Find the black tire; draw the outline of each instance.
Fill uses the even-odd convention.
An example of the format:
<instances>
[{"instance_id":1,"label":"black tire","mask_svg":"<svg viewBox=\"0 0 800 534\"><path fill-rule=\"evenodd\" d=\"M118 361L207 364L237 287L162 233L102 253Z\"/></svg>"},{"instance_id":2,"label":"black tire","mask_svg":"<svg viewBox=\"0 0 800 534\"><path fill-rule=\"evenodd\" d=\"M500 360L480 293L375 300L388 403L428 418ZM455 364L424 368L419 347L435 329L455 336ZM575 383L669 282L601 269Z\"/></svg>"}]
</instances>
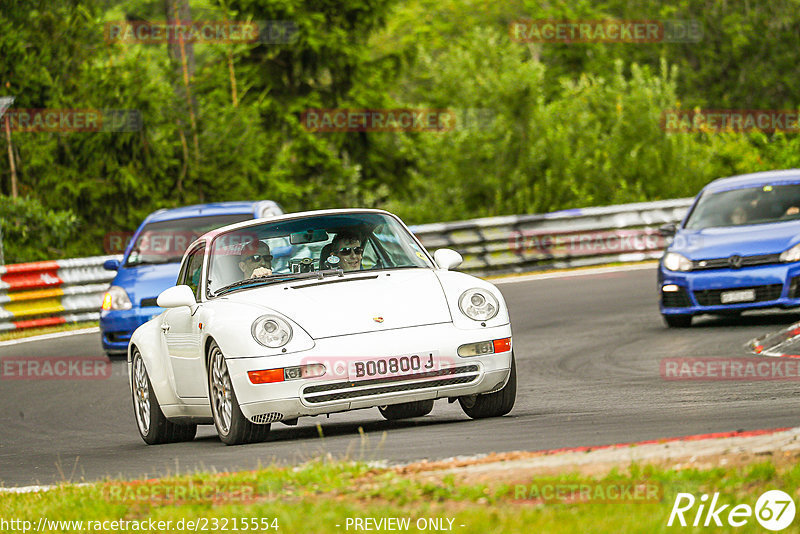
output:
<instances>
[{"instance_id":1,"label":"black tire","mask_svg":"<svg viewBox=\"0 0 800 534\"><path fill-rule=\"evenodd\" d=\"M214 424L221 441L227 445L234 445L260 442L266 440L271 424L256 424L251 422L243 415L231 383L224 356L217 344L213 340L209 348L208 371L208 388ZM230 414L225 413L230 410Z\"/></svg>"},{"instance_id":2,"label":"black tire","mask_svg":"<svg viewBox=\"0 0 800 534\"><path fill-rule=\"evenodd\" d=\"M459 397L459 402L466 415L473 419L478 419L494 417L499 417L508 414L514 406L516 397L516 367L514 357L512 353L511 370L509 378L505 386L501 389L493 393L463 397Z\"/></svg>"},{"instance_id":3,"label":"black tire","mask_svg":"<svg viewBox=\"0 0 800 534\"><path fill-rule=\"evenodd\" d=\"M179 424L171 422L164 416L151 384L142 356L138 349L134 347L132 355L131 377L134 414L140 436L149 445L187 441L193 440L196 434L197 424Z\"/></svg>"},{"instance_id":4,"label":"black tire","mask_svg":"<svg viewBox=\"0 0 800 534\"><path fill-rule=\"evenodd\" d=\"M434 400L429 400L417 401L378 407L379 411L384 418L388 420L398 420L426 416L432 411L434 404Z\"/></svg>"},{"instance_id":5,"label":"black tire","mask_svg":"<svg viewBox=\"0 0 800 534\"><path fill-rule=\"evenodd\" d=\"M661 314L667 326L671 328L687 328L691 326L692 322L692 315L687 315Z\"/></svg>"}]
</instances>

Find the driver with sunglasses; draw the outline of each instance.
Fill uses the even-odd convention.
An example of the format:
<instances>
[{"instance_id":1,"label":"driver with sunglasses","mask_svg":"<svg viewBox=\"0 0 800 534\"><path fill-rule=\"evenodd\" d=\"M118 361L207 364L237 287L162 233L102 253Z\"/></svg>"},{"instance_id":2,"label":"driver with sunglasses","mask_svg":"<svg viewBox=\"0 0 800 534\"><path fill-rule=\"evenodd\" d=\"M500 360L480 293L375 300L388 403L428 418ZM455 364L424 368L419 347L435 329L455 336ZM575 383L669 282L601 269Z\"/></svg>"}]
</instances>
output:
<instances>
[{"instance_id":1,"label":"driver with sunglasses","mask_svg":"<svg viewBox=\"0 0 800 534\"><path fill-rule=\"evenodd\" d=\"M331 255L339 258L339 265L342 270L347 271L362 270L362 264L363 248L361 245L361 237L357 233L345 231L336 235L332 242Z\"/></svg>"},{"instance_id":2,"label":"driver with sunglasses","mask_svg":"<svg viewBox=\"0 0 800 534\"><path fill-rule=\"evenodd\" d=\"M238 265L244 275L244 279L254 278L272 275L271 263L273 258L266 243L259 241L249 243L243 247L240 253Z\"/></svg>"}]
</instances>

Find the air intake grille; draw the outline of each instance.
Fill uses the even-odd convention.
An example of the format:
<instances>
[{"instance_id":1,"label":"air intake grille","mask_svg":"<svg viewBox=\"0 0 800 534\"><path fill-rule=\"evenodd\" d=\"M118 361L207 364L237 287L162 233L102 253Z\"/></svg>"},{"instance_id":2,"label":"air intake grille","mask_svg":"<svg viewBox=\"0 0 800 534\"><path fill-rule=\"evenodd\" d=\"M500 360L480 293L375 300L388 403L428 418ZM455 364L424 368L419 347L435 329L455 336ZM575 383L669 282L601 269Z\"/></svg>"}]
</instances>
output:
<instances>
[{"instance_id":1,"label":"air intake grille","mask_svg":"<svg viewBox=\"0 0 800 534\"><path fill-rule=\"evenodd\" d=\"M363 398L389 393L412 391L423 389L430 389L452 385L467 384L475 381L480 377L479 368L476 364L462 367L442 369L437 371L408 376L350 382L344 382L306 387L303 391L304 400L309 403L316 403ZM438 377L432 380L422 380L415 382L407 382L411 379ZM404 383L396 383L400 380Z\"/></svg>"},{"instance_id":2,"label":"air intake grille","mask_svg":"<svg viewBox=\"0 0 800 534\"><path fill-rule=\"evenodd\" d=\"M254 416L250 418L251 422L258 424L268 424L274 422L280 422L283 418L283 414L278 412L271 412L269 413L261 414Z\"/></svg>"},{"instance_id":3,"label":"air intake grille","mask_svg":"<svg viewBox=\"0 0 800 534\"><path fill-rule=\"evenodd\" d=\"M677 292L662 292L662 305L666 308L681 308L690 307L691 303L686 288L680 287Z\"/></svg>"},{"instance_id":4,"label":"air intake grille","mask_svg":"<svg viewBox=\"0 0 800 534\"><path fill-rule=\"evenodd\" d=\"M755 290L755 299L743 303L758 302L765 302L779 299L783 288L782 284L769 285L743 288L732 288L708 290L698 291L694 291L695 300L702 306L717 306L722 304L721 299L721 294L728 291L733 291L746 290L750 289Z\"/></svg>"}]
</instances>

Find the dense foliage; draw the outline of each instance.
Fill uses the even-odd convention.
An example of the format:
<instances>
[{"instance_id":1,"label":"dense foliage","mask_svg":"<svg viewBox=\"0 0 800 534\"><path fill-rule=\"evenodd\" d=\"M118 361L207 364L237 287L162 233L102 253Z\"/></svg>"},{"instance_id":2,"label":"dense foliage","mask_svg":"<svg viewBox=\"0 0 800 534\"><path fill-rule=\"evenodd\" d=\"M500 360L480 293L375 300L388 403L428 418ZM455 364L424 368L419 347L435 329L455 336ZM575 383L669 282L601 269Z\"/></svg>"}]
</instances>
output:
<instances>
[{"instance_id":1,"label":"dense foliage","mask_svg":"<svg viewBox=\"0 0 800 534\"><path fill-rule=\"evenodd\" d=\"M11 132L21 198L13 200L6 141L0 142L0 210L7 262L102 253L105 232L134 229L146 214L158 208L221 200L267 198L277 200L287 211L346 206L385 207L414 223L690 196L712 178L742 172L799 166L798 136L778 133L666 133L658 123L663 110L689 107L792 110L798 107L796 51L800 42L800 0L781 0L767 3L682 0L661 6L642 0L620 0L559 2L459 0L295 0L64 0L0 1L0 95L15 95L17 109L125 109L140 112L142 128L123 132ZM178 13L196 20L291 21L298 32L285 43L194 44L180 54L175 46L105 41L104 24L115 20L163 20ZM704 29L700 42L540 44L516 42L509 37L509 23L521 19L595 20L609 19L696 20ZM303 127L301 113L310 108L335 109L425 108L453 110L457 127L444 132L312 132Z\"/></svg>"}]
</instances>

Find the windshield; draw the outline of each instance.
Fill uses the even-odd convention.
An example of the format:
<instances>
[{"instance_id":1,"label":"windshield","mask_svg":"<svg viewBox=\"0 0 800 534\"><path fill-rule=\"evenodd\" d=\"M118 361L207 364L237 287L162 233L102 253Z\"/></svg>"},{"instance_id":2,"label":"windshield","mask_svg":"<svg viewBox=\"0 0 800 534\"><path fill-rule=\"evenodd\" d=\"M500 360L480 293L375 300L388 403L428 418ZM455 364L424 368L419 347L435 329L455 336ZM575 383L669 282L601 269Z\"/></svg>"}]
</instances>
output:
<instances>
[{"instance_id":1,"label":"windshield","mask_svg":"<svg viewBox=\"0 0 800 534\"><path fill-rule=\"evenodd\" d=\"M252 219L252 214L227 214L225 215L196 217L149 223L142 230L135 242L125 264L126 267L147 264L179 263L187 247L200 236L211 230L230 224Z\"/></svg>"},{"instance_id":2,"label":"windshield","mask_svg":"<svg viewBox=\"0 0 800 534\"><path fill-rule=\"evenodd\" d=\"M316 216L250 226L216 236L212 243L208 287L210 294L216 294L225 286L249 287L241 281L255 279L254 285L320 271L336 272L340 270L345 273L409 267L433 267L425 253L403 226L394 217L373 213L347 213Z\"/></svg>"},{"instance_id":3,"label":"windshield","mask_svg":"<svg viewBox=\"0 0 800 534\"><path fill-rule=\"evenodd\" d=\"M693 210L686 224L686 229L702 229L712 227L738 226L770 223L800 219L800 184L789 184L787 185L767 185L723 191L713 193L709 192L704 193Z\"/></svg>"}]
</instances>

